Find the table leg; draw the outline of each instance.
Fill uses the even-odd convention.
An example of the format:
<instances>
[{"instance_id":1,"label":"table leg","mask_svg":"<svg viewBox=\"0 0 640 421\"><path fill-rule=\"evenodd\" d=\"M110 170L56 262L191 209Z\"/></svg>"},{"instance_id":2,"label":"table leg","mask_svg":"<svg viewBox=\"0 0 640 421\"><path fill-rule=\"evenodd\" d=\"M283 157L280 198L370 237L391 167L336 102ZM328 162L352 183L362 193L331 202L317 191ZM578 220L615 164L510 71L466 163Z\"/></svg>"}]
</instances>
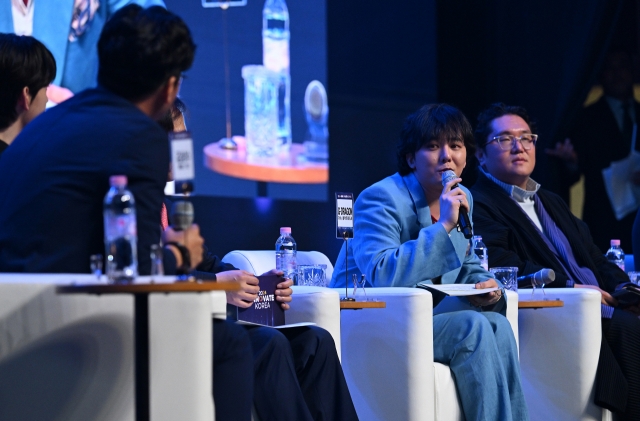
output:
<instances>
[{"instance_id":1,"label":"table leg","mask_svg":"<svg viewBox=\"0 0 640 421\"><path fill-rule=\"evenodd\" d=\"M135 337L135 408L137 421L150 421L149 386L149 304L149 293L141 293L139 294L134 294L135 300L135 313L134 317Z\"/></svg>"}]
</instances>

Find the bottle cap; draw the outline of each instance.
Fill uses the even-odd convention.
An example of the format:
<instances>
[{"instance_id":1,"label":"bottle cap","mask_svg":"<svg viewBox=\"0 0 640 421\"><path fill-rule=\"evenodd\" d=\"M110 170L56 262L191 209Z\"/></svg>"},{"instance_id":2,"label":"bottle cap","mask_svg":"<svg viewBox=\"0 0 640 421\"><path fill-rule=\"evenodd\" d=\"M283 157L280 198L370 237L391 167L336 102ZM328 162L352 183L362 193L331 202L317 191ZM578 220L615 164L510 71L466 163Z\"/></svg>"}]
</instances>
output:
<instances>
[{"instance_id":1,"label":"bottle cap","mask_svg":"<svg viewBox=\"0 0 640 421\"><path fill-rule=\"evenodd\" d=\"M280 233L281 235L286 233L287 234L291 234L291 228L289 227L281 227L280 229Z\"/></svg>"},{"instance_id":2,"label":"bottle cap","mask_svg":"<svg viewBox=\"0 0 640 421\"><path fill-rule=\"evenodd\" d=\"M620 246L620 240L618 239L612 239L610 243L612 247L613 246Z\"/></svg>"},{"instance_id":3,"label":"bottle cap","mask_svg":"<svg viewBox=\"0 0 640 421\"><path fill-rule=\"evenodd\" d=\"M114 175L109 178L110 185L113 186L122 187L127 185L127 176L123 175Z\"/></svg>"}]
</instances>

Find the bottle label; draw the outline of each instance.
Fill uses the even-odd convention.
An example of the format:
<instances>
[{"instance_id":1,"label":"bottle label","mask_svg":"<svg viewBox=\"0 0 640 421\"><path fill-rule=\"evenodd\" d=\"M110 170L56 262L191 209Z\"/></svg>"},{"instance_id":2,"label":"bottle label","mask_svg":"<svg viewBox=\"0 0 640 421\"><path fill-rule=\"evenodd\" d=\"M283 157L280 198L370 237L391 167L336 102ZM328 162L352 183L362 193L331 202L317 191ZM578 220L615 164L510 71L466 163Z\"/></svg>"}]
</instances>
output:
<instances>
[{"instance_id":1,"label":"bottle label","mask_svg":"<svg viewBox=\"0 0 640 421\"><path fill-rule=\"evenodd\" d=\"M106 237L110 239L116 238L118 237L137 236L136 227L135 214L129 214L127 215L119 215L105 218L105 229Z\"/></svg>"},{"instance_id":2,"label":"bottle label","mask_svg":"<svg viewBox=\"0 0 640 421\"><path fill-rule=\"evenodd\" d=\"M289 48L289 43L288 39L281 39L279 40L263 37L263 64L268 69L275 72L286 72L288 73L290 65Z\"/></svg>"}]
</instances>

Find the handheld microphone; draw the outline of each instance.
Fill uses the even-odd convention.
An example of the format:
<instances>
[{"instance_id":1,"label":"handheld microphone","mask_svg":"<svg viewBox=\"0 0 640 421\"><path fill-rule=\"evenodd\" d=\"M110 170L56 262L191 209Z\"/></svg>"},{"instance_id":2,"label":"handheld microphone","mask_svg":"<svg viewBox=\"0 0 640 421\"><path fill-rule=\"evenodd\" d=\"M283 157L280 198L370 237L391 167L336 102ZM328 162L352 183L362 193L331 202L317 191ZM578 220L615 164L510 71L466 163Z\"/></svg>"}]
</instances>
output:
<instances>
[{"instance_id":1,"label":"handheld microphone","mask_svg":"<svg viewBox=\"0 0 640 421\"><path fill-rule=\"evenodd\" d=\"M554 270L550 269L544 268L535 273L523 276L517 278L518 288L525 288L536 287L541 288L555 281L556 276Z\"/></svg>"},{"instance_id":2,"label":"handheld microphone","mask_svg":"<svg viewBox=\"0 0 640 421\"><path fill-rule=\"evenodd\" d=\"M170 223L173 229L177 231L182 231L188 229L192 225L194 218L194 208L192 203L188 201L177 201L172 204L170 215Z\"/></svg>"},{"instance_id":3,"label":"handheld microphone","mask_svg":"<svg viewBox=\"0 0 640 421\"><path fill-rule=\"evenodd\" d=\"M466 239L472 239L473 235L472 227L470 221L466 208L461 206L459 209L459 213L458 224L463 234ZM456 174L451 170L447 170L442 173L442 182L443 186L444 186L453 179L458 178ZM452 189L457 188L458 184L452 185Z\"/></svg>"}]
</instances>

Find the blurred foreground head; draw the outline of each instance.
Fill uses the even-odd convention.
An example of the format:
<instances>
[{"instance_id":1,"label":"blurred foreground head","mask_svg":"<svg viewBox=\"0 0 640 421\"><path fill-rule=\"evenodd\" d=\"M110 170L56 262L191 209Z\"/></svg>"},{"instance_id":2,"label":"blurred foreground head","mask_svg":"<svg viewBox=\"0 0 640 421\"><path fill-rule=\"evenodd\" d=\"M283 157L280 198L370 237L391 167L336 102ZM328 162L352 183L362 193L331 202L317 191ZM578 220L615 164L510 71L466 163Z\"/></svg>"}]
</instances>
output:
<instances>
[{"instance_id":1,"label":"blurred foreground head","mask_svg":"<svg viewBox=\"0 0 640 421\"><path fill-rule=\"evenodd\" d=\"M154 6L146 9L132 4L117 11L103 28L98 44L99 67L98 74L98 84L133 102L143 100L158 92L162 87L169 83L176 85L176 91L179 86L182 72L190 68L194 60L195 46L189 29L180 17L159 6ZM169 103L173 103L173 97Z\"/></svg>"}]
</instances>

